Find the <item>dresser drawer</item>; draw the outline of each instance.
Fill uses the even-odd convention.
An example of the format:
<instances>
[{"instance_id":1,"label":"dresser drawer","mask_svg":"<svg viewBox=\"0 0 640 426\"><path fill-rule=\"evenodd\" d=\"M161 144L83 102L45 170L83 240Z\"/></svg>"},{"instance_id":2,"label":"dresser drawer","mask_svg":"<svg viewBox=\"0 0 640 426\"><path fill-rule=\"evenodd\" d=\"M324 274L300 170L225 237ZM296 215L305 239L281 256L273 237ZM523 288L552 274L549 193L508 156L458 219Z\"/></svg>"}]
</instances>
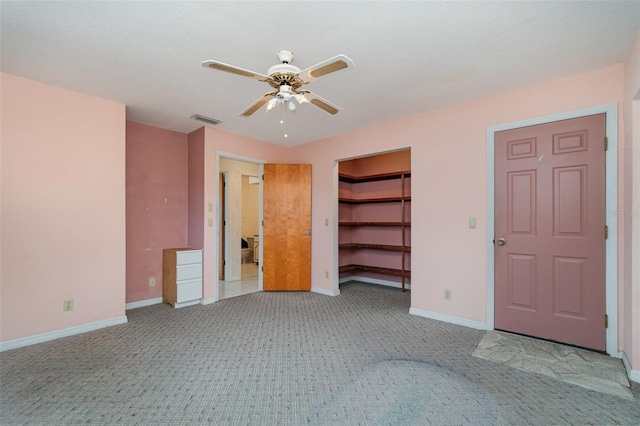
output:
<instances>
[{"instance_id":1,"label":"dresser drawer","mask_svg":"<svg viewBox=\"0 0 640 426\"><path fill-rule=\"evenodd\" d=\"M202 263L202 250L188 250L186 251L178 251L176 254L176 266L199 263Z\"/></svg>"},{"instance_id":2,"label":"dresser drawer","mask_svg":"<svg viewBox=\"0 0 640 426\"><path fill-rule=\"evenodd\" d=\"M179 283L177 286L177 303L181 303L202 298L202 279L197 279Z\"/></svg>"},{"instance_id":3,"label":"dresser drawer","mask_svg":"<svg viewBox=\"0 0 640 426\"><path fill-rule=\"evenodd\" d=\"M176 280L179 281L197 279L202 278L202 263L193 264L178 266L176 268Z\"/></svg>"}]
</instances>

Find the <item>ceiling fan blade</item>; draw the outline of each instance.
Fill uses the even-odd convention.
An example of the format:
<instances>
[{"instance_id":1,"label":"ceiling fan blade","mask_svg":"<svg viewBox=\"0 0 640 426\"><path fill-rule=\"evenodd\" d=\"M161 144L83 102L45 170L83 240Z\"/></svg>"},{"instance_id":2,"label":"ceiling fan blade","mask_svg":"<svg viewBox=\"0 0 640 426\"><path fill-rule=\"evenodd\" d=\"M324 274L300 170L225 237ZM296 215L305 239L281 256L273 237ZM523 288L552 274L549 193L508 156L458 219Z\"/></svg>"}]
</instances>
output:
<instances>
[{"instance_id":1,"label":"ceiling fan blade","mask_svg":"<svg viewBox=\"0 0 640 426\"><path fill-rule=\"evenodd\" d=\"M312 104L321 109L322 109L332 115L334 115L343 109L338 106L319 96L312 92L306 91L299 91L300 94L303 94L307 101Z\"/></svg>"},{"instance_id":2,"label":"ceiling fan blade","mask_svg":"<svg viewBox=\"0 0 640 426\"><path fill-rule=\"evenodd\" d=\"M269 77L265 75L241 68L223 63L218 61L213 60L203 61L202 65L203 67L215 69L251 78L260 81L265 82L269 81Z\"/></svg>"},{"instance_id":3,"label":"ceiling fan blade","mask_svg":"<svg viewBox=\"0 0 640 426\"><path fill-rule=\"evenodd\" d=\"M355 67L355 66L352 60L344 55L341 54L317 64L302 71L298 75L305 83L309 83L328 74L342 70Z\"/></svg>"},{"instance_id":4,"label":"ceiling fan blade","mask_svg":"<svg viewBox=\"0 0 640 426\"><path fill-rule=\"evenodd\" d=\"M240 116L249 117L273 98L278 92L271 92L273 93L268 93L259 98L251 105L239 114Z\"/></svg>"}]
</instances>

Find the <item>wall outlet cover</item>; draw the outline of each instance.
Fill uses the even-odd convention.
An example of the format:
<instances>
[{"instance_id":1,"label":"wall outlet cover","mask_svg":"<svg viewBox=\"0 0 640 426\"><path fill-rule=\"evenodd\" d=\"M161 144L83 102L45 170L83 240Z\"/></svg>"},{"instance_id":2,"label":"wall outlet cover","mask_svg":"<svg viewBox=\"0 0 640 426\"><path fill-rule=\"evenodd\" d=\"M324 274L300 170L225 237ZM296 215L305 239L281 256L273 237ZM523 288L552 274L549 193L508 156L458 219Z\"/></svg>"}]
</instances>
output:
<instances>
[{"instance_id":1,"label":"wall outlet cover","mask_svg":"<svg viewBox=\"0 0 640 426\"><path fill-rule=\"evenodd\" d=\"M73 299L65 299L63 302L63 312L73 311Z\"/></svg>"}]
</instances>

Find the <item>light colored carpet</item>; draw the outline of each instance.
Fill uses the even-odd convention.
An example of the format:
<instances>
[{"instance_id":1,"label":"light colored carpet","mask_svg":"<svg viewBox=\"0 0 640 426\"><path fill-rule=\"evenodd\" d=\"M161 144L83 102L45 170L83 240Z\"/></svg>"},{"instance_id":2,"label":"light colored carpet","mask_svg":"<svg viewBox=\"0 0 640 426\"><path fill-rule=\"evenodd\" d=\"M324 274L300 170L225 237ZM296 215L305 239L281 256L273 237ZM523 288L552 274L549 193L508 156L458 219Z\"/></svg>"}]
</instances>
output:
<instances>
[{"instance_id":1,"label":"light colored carpet","mask_svg":"<svg viewBox=\"0 0 640 426\"><path fill-rule=\"evenodd\" d=\"M634 396L630 389L630 384L627 378L624 366L621 360L596 352L510 333L494 331L488 331L473 352L473 356L497 362L507 366L557 379L592 390L633 400Z\"/></svg>"},{"instance_id":2,"label":"light colored carpet","mask_svg":"<svg viewBox=\"0 0 640 426\"><path fill-rule=\"evenodd\" d=\"M207 304L175 309L167 305L155 305L126 311L129 323L92 332L0 353L0 425L243 425L561 425L614 424L631 425L640 423L639 387L632 385L636 401L605 394L470 356L485 332L408 314L412 292L353 282L341 284L339 296L333 297L307 292L259 292Z\"/></svg>"}]
</instances>

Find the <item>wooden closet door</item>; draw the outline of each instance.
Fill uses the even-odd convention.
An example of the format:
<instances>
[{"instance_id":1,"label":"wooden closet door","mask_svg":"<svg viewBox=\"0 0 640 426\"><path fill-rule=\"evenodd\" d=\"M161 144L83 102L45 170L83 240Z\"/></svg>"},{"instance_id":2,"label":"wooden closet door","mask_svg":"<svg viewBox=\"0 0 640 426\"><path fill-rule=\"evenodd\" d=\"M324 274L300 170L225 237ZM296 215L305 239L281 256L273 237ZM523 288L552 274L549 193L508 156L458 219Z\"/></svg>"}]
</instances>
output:
<instances>
[{"instance_id":1,"label":"wooden closet door","mask_svg":"<svg viewBox=\"0 0 640 426\"><path fill-rule=\"evenodd\" d=\"M311 287L311 164L264 164L263 207L263 287L263 291L309 291Z\"/></svg>"}]
</instances>

